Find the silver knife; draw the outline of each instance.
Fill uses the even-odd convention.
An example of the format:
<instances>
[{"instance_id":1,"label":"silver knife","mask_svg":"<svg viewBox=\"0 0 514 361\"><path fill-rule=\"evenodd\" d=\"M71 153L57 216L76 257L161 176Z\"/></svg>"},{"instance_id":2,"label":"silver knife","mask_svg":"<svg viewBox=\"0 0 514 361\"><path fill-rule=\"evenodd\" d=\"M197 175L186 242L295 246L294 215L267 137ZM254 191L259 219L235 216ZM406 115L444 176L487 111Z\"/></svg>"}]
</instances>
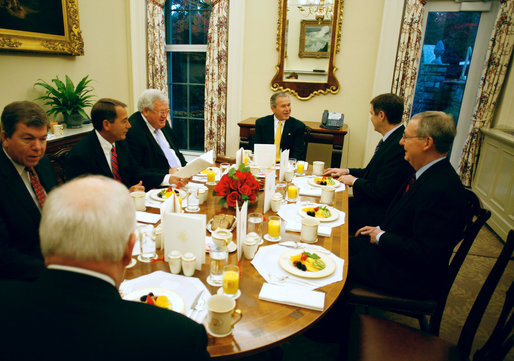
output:
<instances>
[{"instance_id":1,"label":"silver knife","mask_svg":"<svg viewBox=\"0 0 514 361\"><path fill-rule=\"evenodd\" d=\"M201 290L196 296L190 307L190 313L189 311L188 317L192 317L191 316L194 311L196 306L197 306L200 299L204 292L204 290Z\"/></svg>"}]
</instances>

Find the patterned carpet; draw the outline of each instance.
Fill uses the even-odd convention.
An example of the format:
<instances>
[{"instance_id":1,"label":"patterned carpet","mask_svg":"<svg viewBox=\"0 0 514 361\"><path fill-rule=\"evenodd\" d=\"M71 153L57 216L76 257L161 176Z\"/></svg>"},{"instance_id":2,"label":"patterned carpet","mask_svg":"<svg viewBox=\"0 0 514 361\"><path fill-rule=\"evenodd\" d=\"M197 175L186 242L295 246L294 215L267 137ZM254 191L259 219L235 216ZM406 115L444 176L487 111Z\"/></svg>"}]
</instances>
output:
<instances>
[{"instance_id":1,"label":"patterned carpet","mask_svg":"<svg viewBox=\"0 0 514 361\"><path fill-rule=\"evenodd\" d=\"M492 267L503 246L500 239L496 235L488 226L484 226L479 233L455 281L448 298L439 336L451 342L456 343L468 313L484 281ZM324 360L329 361L338 359L339 345L334 343L326 342L317 342L305 336L300 336L295 339L286 343L276 350L251 357L246 360L263 360L277 361ZM514 260L511 259L485 313L476 335L473 347L472 354L486 342L494 327L504 302L506 292L514 278ZM371 314L389 319L417 328L419 327L417 320L391 313L375 310L369 310ZM505 360L514 361L514 350L510 351Z\"/></svg>"}]
</instances>

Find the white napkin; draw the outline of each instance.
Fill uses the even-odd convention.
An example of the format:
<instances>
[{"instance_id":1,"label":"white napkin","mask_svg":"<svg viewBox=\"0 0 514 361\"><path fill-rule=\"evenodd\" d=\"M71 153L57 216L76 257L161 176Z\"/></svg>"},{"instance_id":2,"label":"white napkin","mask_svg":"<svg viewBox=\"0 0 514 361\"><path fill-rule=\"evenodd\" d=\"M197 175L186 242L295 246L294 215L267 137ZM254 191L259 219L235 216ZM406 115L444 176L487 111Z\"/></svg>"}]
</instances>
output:
<instances>
[{"instance_id":1,"label":"white napkin","mask_svg":"<svg viewBox=\"0 0 514 361\"><path fill-rule=\"evenodd\" d=\"M164 214L169 213L179 213L182 211L181 207L180 202L177 195L173 191L173 194L165 201L163 203L160 208L160 212L161 218L162 219Z\"/></svg>"},{"instance_id":2,"label":"white napkin","mask_svg":"<svg viewBox=\"0 0 514 361\"><path fill-rule=\"evenodd\" d=\"M279 177L279 179L280 182L284 181L284 175L286 170L289 165L288 158L289 160L289 149L285 149L287 150L282 151L280 155Z\"/></svg>"},{"instance_id":3,"label":"white napkin","mask_svg":"<svg viewBox=\"0 0 514 361\"><path fill-rule=\"evenodd\" d=\"M254 144L254 162L258 167L263 168L270 168L275 166L276 156L276 146L273 144Z\"/></svg>"},{"instance_id":4,"label":"white napkin","mask_svg":"<svg viewBox=\"0 0 514 361\"><path fill-rule=\"evenodd\" d=\"M285 285L292 285L312 290L339 281L343 280L343 274L344 260L334 255L334 254L320 246L314 245L306 245L306 249L315 250L321 253L323 257L329 257L336 263L336 269L331 275L321 278L314 279L295 276L289 273L282 268L279 262L279 258L283 253L291 250L291 248L284 247L277 244L267 246L261 246L251 263L266 281L270 283Z\"/></svg>"},{"instance_id":5,"label":"white napkin","mask_svg":"<svg viewBox=\"0 0 514 361\"><path fill-rule=\"evenodd\" d=\"M156 224L161 218L160 214L156 214L139 211L136 211L136 220L139 222L147 223Z\"/></svg>"},{"instance_id":6,"label":"white napkin","mask_svg":"<svg viewBox=\"0 0 514 361\"><path fill-rule=\"evenodd\" d=\"M241 147L240 149L236 151L236 153L235 160L236 158L235 164L238 168L243 162L244 164L244 149Z\"/></svg>"},{"instance_id":7,"label":"white napkin","mask_svg":"<svg viewBox=\"0 0 514 361\"><path fill-rule=\"evenodd\" d=\"M259 294L259 299L267 301L275 302L319 311L323 311L324 308L325 292L307 290L305 288L286 285L280 285L264 283Z\"/></svg>"},{"instance_id":8,"label":"white napkin","mask_svg":"<svg viewBox=\"0 0 514 361\"><path fill-rule=\"evenodd\" d=\"M122 297L129 293L140 289L156 287L173 291L180 295L183 299L185 304L185 309L184 313L189 316L191 312L191 306L195 298L200 292L204 291L201 297L205 304L206 300L210 297L210 293L201 280L195 277L187 277L166 272L161 271L157 271L131 280L124 280L121 284L119 290ZM203 321L208 312L205 306L200 312L194 312L193 316L194 316L193 320L199 323Z\"/></svg>"}]
</instances>

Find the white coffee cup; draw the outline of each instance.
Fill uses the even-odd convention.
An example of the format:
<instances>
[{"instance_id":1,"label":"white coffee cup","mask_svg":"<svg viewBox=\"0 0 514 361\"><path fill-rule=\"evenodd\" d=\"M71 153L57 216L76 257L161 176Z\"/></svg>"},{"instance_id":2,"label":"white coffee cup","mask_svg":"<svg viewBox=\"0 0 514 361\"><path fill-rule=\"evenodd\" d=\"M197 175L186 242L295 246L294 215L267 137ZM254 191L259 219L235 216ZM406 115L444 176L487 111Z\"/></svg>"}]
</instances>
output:
<instances>
[{"instance_id":1,"label":"white coffee cup","mask_svg":"<svg viewBox=\"0 0 514 361\"><path fill-rule=\"evenodd\" d=\"M221 248L225 247L229 244L232 239L232 232L226 229L217 228L214 232L213 232L211 236L214 244L218 247L222 247Z\"/></svg>"},{"instance_id":2,"label":"white coffee cup","mask_svg":"<svg viewBox=\"0 0 514 361\"><path fill-rule=\"evenodd\" d=\"M313 175L320 176L322 175L324 168L324 162L322 161L314 161L313 164L313 172L312 170Z\"/></svg>"},{"instance_id":3,"label":"white coffee cup","mask_svg":"<svg viewBox=\"0 0 514 361\"><path fill-rule=\"evenodd\" d=\"M200 186L198 189L198 194L199 204L202 204L207 200L208 196L208 188L205 186Z\"/></svg>"},{"instance_id":4,"label":"white coffee cup","mask_svg":"<svg viewBox=\"0 0 514 361\"><path fill-rule=\"evenodd\" d=\"M168 257L168 261L171 273L175 274L179 274L181 270L182 262L182 257L181 252L177 250L174 250L169 253Z\"/></svg>"},{"instance_id":5,"label":"white coffee cup","mask_svg":"<svg viewBox=\"0 0 514 361\"><path fill-rule=\"evenodd\" d=\"M242 311L235 308L236 304L235 300L232 297L224 295L213 295L207 300L208 318L208 328L211 334L215 336L225 336L231 333L234 325L242 319Z\"/></svg>"},{"instance_id":6,"label":"white coffee cup","mask_svg":"<svg viewBox=\"0 0 514 361\"><path fill-rule=\"evenodd\" d=\"M334 187L330 186L326 186L321 189L321 192L320 203L331 205L334 203L335 189Z\"/></svg>"},{"instance_id":7,"label":"white coffee cup","mask_svg":"<svg viewBox=\"0 0 514 361\"><path fill-rule=\"evenodd\" d=\"M259 236L254 232L247 234L245 241L243 244L243 251L245 258L250 260L253 259L258 248L259 240Z\"/></svg>"},{"instance_id":8,"label":"white coffee cup","mask_svg":"<svg viewBox=\"0 0 514 361\"><path fill-rule=\"evenodd\" d=\"M145 199L146 193L142 191L137 191L129 193L134 201L136 211L144 211L146 210L145 203Z\"/></svg>"},{"instance_id":9,"label":"white coffee cup","mask_svg":"<svg viewBox=\"0 0 514 361\"><path fill-rule=\"evenodd\" d=\"M189 277L194 275L196 263L196 257L193 253L189 252L188 252L183 255L182 256L182 262L181 262L184 275Z\"/></svg>"},{"instance_id":10,"label":"white coffee cup","mask_svg":"<svg viewBox=\"0 0 514 361\"><path fill-rule=\"evenodd\" d=\"M302 225L301 230L301 241L305 242L306 243L314 243L317 241L319 221L318 219L311 217L306 217L301 220Z\"/></svg>"},{"instance_id":11,"label":"white coffee cup","mask_svg":"<svg viewBox=\"0 0 514 361\"><path fill-rule=\"evenodd\" d=\"M294 170L292 169L287 169L284 174L284 178L286 182L291 182L293 178L294 172Z\"/></svg>"}]
</instances>

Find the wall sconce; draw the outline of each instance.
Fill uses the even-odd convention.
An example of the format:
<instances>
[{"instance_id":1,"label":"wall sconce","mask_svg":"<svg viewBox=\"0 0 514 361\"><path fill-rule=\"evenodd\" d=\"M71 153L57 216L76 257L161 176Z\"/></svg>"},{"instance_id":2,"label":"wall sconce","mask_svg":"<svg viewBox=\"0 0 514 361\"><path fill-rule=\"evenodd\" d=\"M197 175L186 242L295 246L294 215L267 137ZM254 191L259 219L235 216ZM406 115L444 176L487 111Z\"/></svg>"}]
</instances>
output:
<instances>
[{"instance_id":1,"label":"wall sconce","mask_svg":"<svg viewBox=\"0 0 514 361\"><path fill-rule=\"evenodd\" d=\"M332 16L333 6L333 0L319 0L319 2L312 2L308 3L309 0L305 1L299 0L298 3L298 8L301 15L306 18L312 15L320 24L324 20L330 20Z\"/></svg>"}]
</instances>

